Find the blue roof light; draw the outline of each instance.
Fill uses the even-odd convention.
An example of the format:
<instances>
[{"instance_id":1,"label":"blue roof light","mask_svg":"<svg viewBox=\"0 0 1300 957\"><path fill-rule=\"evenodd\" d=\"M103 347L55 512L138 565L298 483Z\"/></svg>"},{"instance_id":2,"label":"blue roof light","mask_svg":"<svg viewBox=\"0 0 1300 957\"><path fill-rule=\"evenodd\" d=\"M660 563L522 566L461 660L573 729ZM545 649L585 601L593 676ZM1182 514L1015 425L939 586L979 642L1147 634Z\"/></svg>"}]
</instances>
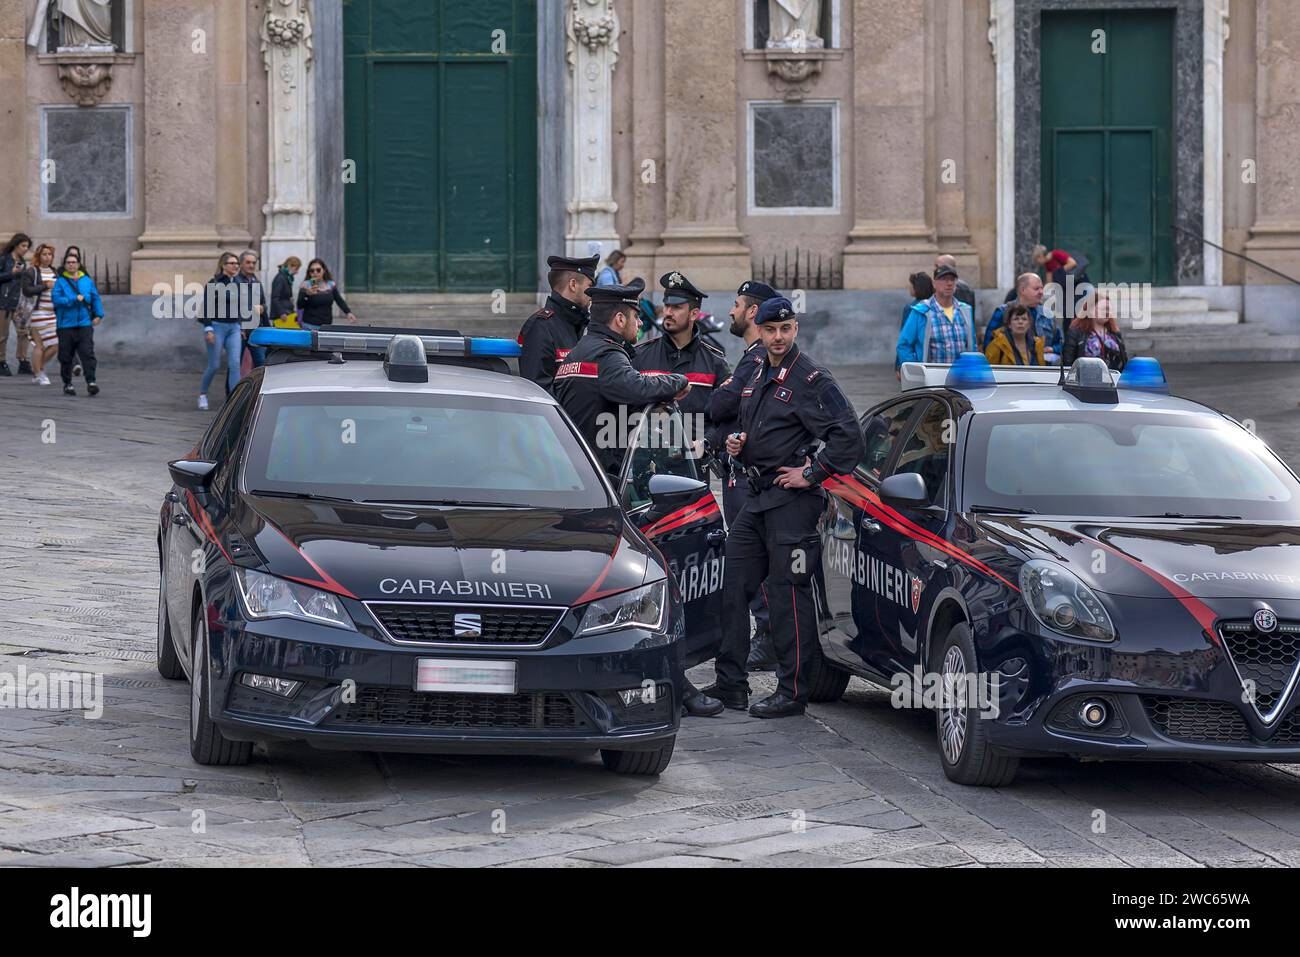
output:
<instances>
[{"instance_id":1,"label":"blue roof light","mask_svg":"<svg viewBox=\"0 0 1300 957\"><path fill-rule=\"evenodd\" d=\"M963 352L951 367L944 384L950 388L991 387L996 386L996 379L987 357L977 352Z\"/></svg>"},{"instance_id":2,"label":"blue roof light","mask_svg":"<svg viewBox=\"0 0 1300 957\"><path fill-rule=\"evenodd\" d=\"M522 349L520 344L515 340L500 338L480 338L470 337L470 356L486 356L507 358L520 356Z\"/></svg>"},{"instance_id":3,"label":"blue roof light","mask_svg":"<svg viewBox=\"0 0 1300 957\"><path fill-rule=\"evenodd\" d=\"M1119 378L1118 389L1135 389L1168 393L1169 388L1167 379L1158 360L1152 357L1135 357L1129 360Z\"/></svg>"},{"instance_id":4,"label":"blue roof light","mask_svg":"<svg viewBox=\"0 0 1300 957\"><path fill-rule=\"evenodd\" d=\"M267 347L296 348L312 348L312 334L309 330L260 327L253 330L248 337L250 346Z\"/></svg>"}]
</instances>

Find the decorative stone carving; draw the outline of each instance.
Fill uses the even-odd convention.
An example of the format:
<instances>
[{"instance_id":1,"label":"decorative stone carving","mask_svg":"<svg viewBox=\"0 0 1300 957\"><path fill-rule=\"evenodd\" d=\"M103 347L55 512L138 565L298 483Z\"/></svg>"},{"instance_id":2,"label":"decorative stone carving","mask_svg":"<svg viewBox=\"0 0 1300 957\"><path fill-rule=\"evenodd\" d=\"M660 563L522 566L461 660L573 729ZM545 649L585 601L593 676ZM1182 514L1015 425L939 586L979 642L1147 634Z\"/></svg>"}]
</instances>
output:
<instances>
[{"instance_id":1,"label":"decorative stone carving","mask_svg":"<svg viewBox=\"0 0 1300 957\"><path fill-rule=\"evenodd\" d=\"M819 51L798 52L769 49L765 54L769 78L785 100L795 102L803 100L822 72L823 59Z\"/></svg>"},{"instance_id":2,"label":"decorative stone carving","mask_svg":"<svg viewBox=\"0 0 1300 957\"><path fill-rule=\"evenodd\" d=\"M613 0L569 0L566 15L566 57L569 67L566 107L571 163L568 173L570 201L567 205L566 247L569 254L587 256L595 248L602 256L620 244L614 221L618 206L613 199L612 142L612 74L618 61L620 24Z\"/></svg>"},{"instance_id":3,"label":"decorative stone carving","mask_svg":"<svg viewBox=\"0 0 1300 957\"><path fill-rule=\"evenodd\" d=\"M825 44L819 33L821 18L822 0L769 0L769 18L770 30L767 45L768 49L790 49L800 51L823 48Z\"/></svg>"},{"instance_id":4,"label":"decorative stone carving","mask_svg":"<svg viewBox=\"0 0 1300 957\"><path fill-rule=\"evenodd\" d=\"M67 55L58 63L58 77L65 92L78 106L89 107L97 105L109 91L112 83L111 63L89 59L76 59L69 61Z\"/></svg>"},{"instance_id":5,"label":"decorative stone carving","mask_svg":"<svg viewBox=\"0 0 1300 957\"><path fill-rule=\"evenodd\" d=\"M263 268L269 270L292 254L306 262L315 255L315 85L307 79L313 56L311 11L308 0L271 0L260 29L261 49L268 74L268 198L262 209L267 218L262 250Z\"/></svg>"}]
</instances>

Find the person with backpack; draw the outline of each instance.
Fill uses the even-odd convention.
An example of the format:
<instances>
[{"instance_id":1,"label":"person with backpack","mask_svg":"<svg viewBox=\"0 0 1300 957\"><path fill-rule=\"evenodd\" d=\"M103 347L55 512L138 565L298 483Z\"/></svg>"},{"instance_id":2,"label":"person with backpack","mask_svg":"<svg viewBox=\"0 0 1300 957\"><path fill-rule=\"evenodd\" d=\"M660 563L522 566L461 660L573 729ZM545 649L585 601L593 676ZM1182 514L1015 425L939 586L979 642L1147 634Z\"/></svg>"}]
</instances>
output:
<instances>
[{"instance_id":1,"label":"person with backpack","mask_svg":"<svg viewBox=\"0 0 1300 957\"><path fill-rule=\"evenodd\" d=\"M65 395L76 396L76 388L71 384L75 365L80 365L84 372L88 394L95 397L100 390L96 382L97 365L93 343L93 330L104 317L103 305L95 283L81 268L80 254L76 247L70 247L65 253L51 296L55 313L59 347L60 372Z\"/></svg>"},{"instance_id":2,"label":"person with backpack","mask_svg":"<svg viewBox=\"0 0 1300 957\"><path fill-rule=\"evenodd\" d=\"M7 362L7 346L11 325L15 325L17 334L16 353L19 374L31 374L32 370L28 359L30 342L26 323L18 314L22 293L22 279L27 270L25 257L31 246L31 238L22 232L15 234L0 252L0 376L14 375Z\"/></svg>"}]
</instances>

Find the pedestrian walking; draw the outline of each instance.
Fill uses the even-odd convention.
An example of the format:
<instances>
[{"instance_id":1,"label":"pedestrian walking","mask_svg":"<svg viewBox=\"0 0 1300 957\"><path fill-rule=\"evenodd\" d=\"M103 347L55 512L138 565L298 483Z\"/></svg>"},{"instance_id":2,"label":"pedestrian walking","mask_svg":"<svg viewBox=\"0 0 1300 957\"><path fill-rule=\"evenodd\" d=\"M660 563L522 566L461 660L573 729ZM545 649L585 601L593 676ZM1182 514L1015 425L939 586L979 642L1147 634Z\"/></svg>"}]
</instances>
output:
<instances>
[{"instance_id":1,"label":"pedestrian walking","mask_svg":"<svg viewBox=\"0 0 1300 957\"><path fill-rule=\"evenodd\" d=\"M208 283L205 292L204 338L207 352L207 363L202 377L197 406L200 411L209 410L208 389L220 367L223 350L226 356L227 374L227 396L234 389L239 380L242 349L241 325L242 319L238 295L240 287L236 278L239 271L239 258L227 251L220 256L217 272Z\"/></svg>"},{"instance_id":2,"label":"pedestrian walking","mask_svg":"<svg viewBox=\"0 0 1300 957\"><path fill-rule=\"evenodd\" d=\"M918 305L923 306L934 294L934 287L930 276L923 272L915 272L908 277L909 290L912 300L903 308L900 323L900 331L906 323L912 309Z\"/></svg>"},{"instance_id":3,"label":"pedestrian walking","mask_svg":"<svg viewBox=\"0 0 1300 957\"><path fill-rule=\"evenodd\" d=\"M601 286L615 286L622 285L621 271L626 262L626 255L620 250L615 249L607 258L605 266L596 277L595 284Z\"/></svg>"},{"instance_id":4,"label":"pedestrian walking","mask_svg":"<svg viewBox=\"0 0 1300 957\"><path fill-rule=\"evenodd\" d=\"M551 291L543 305L525 320L517 337L521 350L519 365L521 376L531 380L550 392L554 392L556 370L587 330L591 300L589 293L594 283L599 257L576 258L552 256L547 259L548 268L547 283Z\"/></svg>"},{"instance_id":5,"label":"pedestrian walking","mask_svg":"<svg viewBox=\"0 0 1300 957\"><path fill-rule=\"evenodd\" d=\"M70 246L65 254L54 285L51 290L51 301L55 312L61 377L64 394L74 396L76 392L72 379L77 369L81 369L85 377L88 394L95 397L100 391L97 382L97 363L94 351L93 332L104 317L103 305L94 281L83 271L79 248Z\"/></svg>"},{"instance_id":6,"label":"pedestrian walking","mask_svg":"<svg viewBox=\"0 0 1300 957\"><path fill-rule=\"evenodd\" d=\"M1058 361L1063 342L1063 334L1053 319L1043 307L1044 287L1042 280L1036 273L1028 272L1018 276L1013 298L995 309L985 330L981 347L987 352L996 331L1003 326L1007 312L1012 302L1023 304L1031 318L1035 335L1043 337L1045 359L1049 364Z\"/></svg>"},{"instance_id":7,"label":"pedestrian walking","mask_svg":"<svg viewBox=\"0 0 1300 957\"><path fill-rule=\"evenodd\" d=\"M863 455L863 438L852 406L829 372L800 350L797 344L798 322L789 300L779 296L764 303L756 316L765 352L741 392L739 431L727 437L727 451L746 467L751 493L728 534L723 585L723 637L716 663L717 682L702 692L739 711L748 705L749 607L762 582L767 589L773 645L777 659L777 692L748 709L754 717L773 718L799 714L805 710L819 633L813 582L819 568L821 541L816 528L825 504L821 483L833 475L851 473Z\"/></svg>"},{"instance_id":8,"label":"pedestrian walking","mask_svg":"<svg viewBox=\"0 0 1300 957\"><path fill-rule=\"evenodd\" d=\"M1041 366L1047 364L1044 355L1044 339L1034 331L1032 318L1027 308L1021 303L1014 303L1006 311L1006 323L996 329L984 353L992 365L1004 365Z\"/></svg>"},{"instance_id":9,"label":"pedestrian walking","mask_svg":"<svg viewBox=\"0 0 1300 957\"><path fill-rule=\"evenodd\" d=\"M333 324L333 309L336 304L344 314L348 323L356 323L357 319L345 301L326 264L320 258L314 258L307 264L306 279L299 289L296 303L300 328L316 331L322 326Z\"/></svg>"},{"instance_id":10,"label":"pedestrian walking","mask_svg":"<svg viewBox=\"0 0 1300 957\"><path fill-rule=\"evenodd\" d=\"M27 269L25 258L31 246L31 238L20 232L13 235L0 252L0 376L12 376L13 372L7 362L7 347L11 326L16 333L16 357L18 364L18 374L32 374L32 369L28 358L30 345L28 328L24 324L19 328L17 314L22 291L22 278Z\"/></svg>"},{"instance_id":11,"label":"pedestrian walking","mask_svg":"<svg viewBox=\"0 0 1300 957\"><path fill-rule=\"evenodd\" d=\"M1080 315L1072 322L1064 344L1062 366L1069 367L1078 357L1101 357L1112 371L1122 371L1127 363L1127 352L1111 303L1106 296L1093 295L1081 303Z\"/></svg>"},{"instance_id":12,"label":"pedestrian walking","mask_svg":"<svg viewBox=\"0 0 1300 957\"><path fill-rule=\"evenodd\" d=\"M245 250L239 256L239 270L235 278L240 287L240 312L244 322L254 320L258 327L270 326L268 302L264 286L258 274L259 258L254 250ZM265 362L265 348L247 345L247 331L243 331L241 335L244 343L243 348L251 357L253 369L262 366Z\"/></svg>"},{"instance_id":13,"label":"pedestrian walking","mask_svg":"<svg viewBox=\"0 0 1300 957\"><path fill-rule=\"evenodd\" d=\"M299 328L293 292L293 288L296 275L302 264L297 256L289 256L279 266L272 282L269 309L270 325L282 328Z\"/></svg>"},{"instance_id":14,"label":"pedestrian walking","mask_svg":"<svg viewBox=\"0 0 1300 957\"><path fill-rule=\"evenodd\" d=\"M723 512L727 528L731 529L750 494L749 484L740 463L725 451L726 437L739 430L739 407L742 392L766 354L756 319L762 304L781 295L771 285L755 280L748 280L739 287L730 314L730 333L745 341L745 350L735 370L710 396L709 412L713 425L708 442L723 470ZM755 625L746 666L749 672L772 671L776 664L770 633L770 622L765 588L761 587L750 606Z\"/></svg>"},{"instance_id":15,"label":"pedestrian walking","mask_svg":"<svg viewBox=\"0 0 1300 957\"><path fill-rule=\"evenodd\" d=\"M54 267L55 247L47 242L36 246L33 256L33 264L28 274L31 283L23 290L27 295L35 297L29 324L29 333L32 344L31 358L34 384L47 385L52 384L44 368L58 355L58 342L57 319L54 309L51 292L58 276Z\"/></svg>"},{"instance_id":16,"label":"pedestrian walking","mask_svg":"<svg viewBox=\"0 0 1300 957\"><path fill-rule=\"evenodd\" d=\"M905 362L952 363L965 351L976 351L973 318L968 306L955 298L956 284L959 278L955 268L945 265L936 268L933 278L935 293L925 304L913 307L900 333L896 349L896 371Z\"/></svg>"}]
</instances>

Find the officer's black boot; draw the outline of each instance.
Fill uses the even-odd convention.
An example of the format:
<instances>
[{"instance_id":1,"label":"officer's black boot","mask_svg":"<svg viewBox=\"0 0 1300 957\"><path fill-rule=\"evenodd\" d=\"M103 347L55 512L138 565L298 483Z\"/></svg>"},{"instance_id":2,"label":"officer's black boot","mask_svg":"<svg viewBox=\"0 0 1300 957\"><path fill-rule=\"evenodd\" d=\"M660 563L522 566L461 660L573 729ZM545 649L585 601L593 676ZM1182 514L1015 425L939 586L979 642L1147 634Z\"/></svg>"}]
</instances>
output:
<instances>
[{"instance_id":1,"label":"officer's black boot","mask_svg":"<svg viewBox=\"0 0 1300 957\"><path fill-rule=\"evenodd\" d=\"M794 700L778 692L767 698L752 705L749 709L750 715L760 718L778 718L803 714L805 710L805 703Z\"/></svg>"},{"instance_id":2,"label":"officer's black boot","mask_svg":"<svg viewBox=\"0 0 1300 957\"><path fill-rule=\"evenodd\" d=\"M755 631L746 665L747 672L755 672L774 671L777 663L770 632L765 622L760 622Z\"/></svg>"},{"instance_id":3,"label":"officer's black boot","mask_svg":"<svg viewBox=\"0 0 1300 957\"><path fill-rule=\"evenodd\" d=\"M685 713L691 716L715 716L721 714L724 710L723 702L700 691L689 680L685 680L685 685L682 705Z\"/></svg>"},{"instance_id":4,"label":"officer's black boot","mask_svg":"<svg viewBox=\"0 0 1300 957\"><path fill-rule=\"evenodd\" d=\"M703 689L701 693L719 701L727 708L734 710L743 711L748 708L749 691L744 687L734 689L720 688L716 683Z\"/></svg>"}]
</instances>

